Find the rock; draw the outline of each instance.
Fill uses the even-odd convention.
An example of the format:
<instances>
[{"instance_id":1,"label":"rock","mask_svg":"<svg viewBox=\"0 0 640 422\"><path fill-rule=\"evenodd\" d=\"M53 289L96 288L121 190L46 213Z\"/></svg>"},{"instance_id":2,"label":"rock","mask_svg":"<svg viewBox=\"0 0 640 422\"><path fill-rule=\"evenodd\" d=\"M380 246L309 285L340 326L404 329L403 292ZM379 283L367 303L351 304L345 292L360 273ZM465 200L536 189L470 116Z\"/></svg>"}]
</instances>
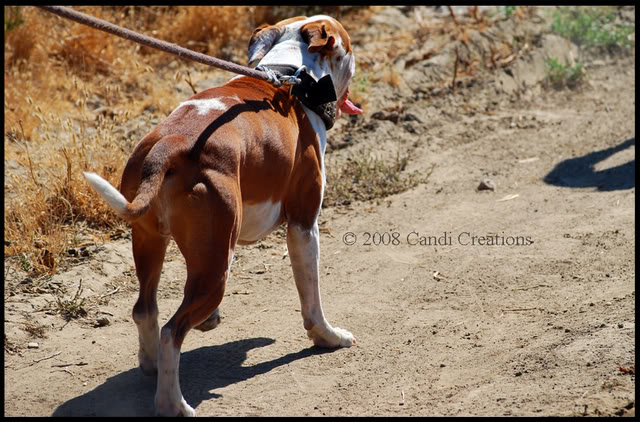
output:
<instances>
[{"instance_id":1,"label":"rock","mask_svg":"<svg viewBox=\"0 0 640 422\"><path fill-rule=\"evenodd\" d=\"M415 121L419 123L422 123L422 121L412 113L404 113L400 118L401 121L405 121L407 122L411 121Z\"/></svg>"},{"instance_id":2,"label":"rock","mask_svg":"<svg viewBox=\"0 0 640 422\"><path fill-rule=\"evenodd\" d=\"M27 347L30 349L37 349L39 348L39 344L35 342L30 342L32 343L28 343Z\"/></svg>"},{"instance_id":3,"label":"rock","mask_svg":"<svg viewBox=\"0 0 640 422\"><path fill-rule=\"evenodd\" d=\"M395 124L397 124L399 118L399 114L396 112L389 112L380 111L373 113L371 116L372 119L381 120L387 120L391 121Z\"/></svg>"},{"instance_id":4,"label":"rock","mask_svg":"<svg viewBox=\"0 0 640 422\"><path fill-rule=\"evenodd\" d=\"M496 186L494 182L492 180L488 179L483 179L485 180L482 180L477 188L478 191L487 190L495 191L496 190Z\"/></svg>"},{"instance_id":5,"label":"rock","mask_svg":"<svg viewBox=\"0 0 640 422\"><path fill-rule=\"evenodd\" d=\"M101 317L96 320L96 326L98 327L110 325L110 319L106 317Z\"/></svg>"}]
</instances>

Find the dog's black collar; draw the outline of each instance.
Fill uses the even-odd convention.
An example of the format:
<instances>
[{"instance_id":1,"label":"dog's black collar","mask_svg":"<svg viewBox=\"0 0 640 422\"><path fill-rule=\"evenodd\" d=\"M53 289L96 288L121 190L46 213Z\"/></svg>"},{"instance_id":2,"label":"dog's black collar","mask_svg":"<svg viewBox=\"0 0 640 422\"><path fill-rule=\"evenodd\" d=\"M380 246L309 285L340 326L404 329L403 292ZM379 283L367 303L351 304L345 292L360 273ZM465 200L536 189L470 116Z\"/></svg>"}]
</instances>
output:
<instances>
[{"instance_id":1,"label":"dog's black collar","mask_svg":"<svg viewBox=\"0 0 640 422\"><path fill-rule=\"evenodd\" d=\"M308 107L319 115L323 121L327 130L331 129L335 123L336 119L337 98L334 85L329 74L317 81L303 69L298 75L302 82L292 87L291 94L299 99L301 103ZM258 66L255 70L261 70L267 67L278 75L291 76L297 72L298 68L292 65L283 65L271 64L267 66Z\"/></svg>"}]
</instances>

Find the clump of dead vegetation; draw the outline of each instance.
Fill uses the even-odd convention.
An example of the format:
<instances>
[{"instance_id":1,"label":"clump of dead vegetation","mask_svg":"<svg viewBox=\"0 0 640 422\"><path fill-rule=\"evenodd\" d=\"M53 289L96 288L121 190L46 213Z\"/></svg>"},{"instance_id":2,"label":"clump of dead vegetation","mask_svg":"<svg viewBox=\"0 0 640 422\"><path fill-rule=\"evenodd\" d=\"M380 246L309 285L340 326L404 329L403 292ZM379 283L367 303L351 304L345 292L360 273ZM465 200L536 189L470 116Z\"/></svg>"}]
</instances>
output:
<instances>
[{"instance_id":1,"label":"clump of dead vegetation","mask_svg":"<svg viewBox=\"0 0 640 422\"><path fill-rule=\"evenodd\" d=\"M325 196L323 200L323 207L342 205L348 205L355 201L363 201L376 200L411 189L427 179L417 172L405 173L406 167L409 161L408 155L397 155L393 161L385 160L366 154L348 157L345 163L335 169L328 169L327 178L327 185L332 188L325 190Z\"/></svg>"},{"instance_id":2,"label":"clump of dead vegetation","mask_svg":"<svg viewBox=\"0 0 640 422\"><path fill-rule=\"evenodd\" d=\"M51 312L60 314L65 320L70 321L70 320L86 316L88 314L85 303L87 298L82 297L83 288L82 287L82 280L80 280L78 288L74 296L69 299L64 299L59 296L56 296L56 304L52 305L53 311Z\"/></svg>"},{"instance_id":3,"label":"clump of dead vegetation","mask_svg":"<svg viewBox=\"0 0 640 422\"><path fill-rule=\"evenodd\" d=\"M47 327L39 323L31 321L25 321L22 328L30 337L35 338L40 338L42 339L47 338L46 330L47 332Z\"/></svg>"}]
</instances>

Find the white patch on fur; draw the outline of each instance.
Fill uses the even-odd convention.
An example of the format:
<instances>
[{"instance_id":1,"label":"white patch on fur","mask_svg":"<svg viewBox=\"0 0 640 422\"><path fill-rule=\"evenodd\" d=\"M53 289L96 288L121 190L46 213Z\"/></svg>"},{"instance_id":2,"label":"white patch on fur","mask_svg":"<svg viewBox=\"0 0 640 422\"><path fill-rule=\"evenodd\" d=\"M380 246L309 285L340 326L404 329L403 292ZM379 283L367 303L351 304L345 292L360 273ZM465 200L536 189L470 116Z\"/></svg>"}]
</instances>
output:
<instances>
[{"instance_id":1,"label":"white patch on fur","mask_svg":"<svg viewBox=\"0 0 640 422\"><path fill-rule=\"evenodd\" d=\"M145 374L150 375L157 371L157 365L159 337L159 329L157 319L158 315L150 313L145 315L134 314L133 317L138 329L139 339L139 350L138 355L140 367Z\"/></svg>"},{"instance_id":2,"label":"white patch on fur","mask_svg":"<svg viewBox=\"0 0 640 422\"><path fill-rule=\"evenodd\" d=\"M161 332L160 341L160 346L158 356L158 369L157 388L155 398L155 409L156 415L173 416L195 416L195 410L187 404L182 395L179 382L179 373L180 349L173 344L173 336L170 329L163 328Z\"/></svg>"},{"instance_id":3,"label":"white patch on fur","mask_svg":"<svg viewBox=\"0 0 640 422\"><path fill-rule=\"evenodd\" d=\"M198 99L185 101L181 103L176 109L177 111L180 107L191 105L196 107L199 115L204 115L208 114L212 110L225 111L229 108L218 98L211 98L207 99Z\"/></svg>"},{"instance_id":4,"label":"white patch on fur","mask_svg":"<svg viewBox=\"0 0 640 422\"><path fill-rule=\"evenodd\" d=\"M245 243L252 243L261 239L272 231L280 222L282 206L280 202L276 203L269 200L264 202L252 205L243 204L243 218L238 241Z\"/></svg>"},{"instance_id":5,"label":"white patch on fur","mask_svg":"<svg viewBox=\"0 0 640 422\"><path fill-rule=\"evenodd\" d=\"M128 202L120 192L107 181L95 173L91 172L84 172L83 174L89 183L96 191L108 204L117 213L121 215L124 214L125 209Z\"/></svg>"}]
</instances>

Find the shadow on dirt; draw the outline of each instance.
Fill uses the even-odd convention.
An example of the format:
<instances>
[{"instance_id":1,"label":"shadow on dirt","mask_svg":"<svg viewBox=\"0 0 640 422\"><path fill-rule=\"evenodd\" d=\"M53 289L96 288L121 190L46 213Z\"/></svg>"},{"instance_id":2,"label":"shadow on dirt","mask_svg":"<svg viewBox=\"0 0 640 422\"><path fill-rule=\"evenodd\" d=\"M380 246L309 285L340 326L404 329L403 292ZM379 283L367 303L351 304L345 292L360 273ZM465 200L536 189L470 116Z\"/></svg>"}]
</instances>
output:
<instances>
[{"instance_id":1,"label":"shadow on dirt","mask_svg":"<svg viewBox=\"0 0 640 422\"><path fill-rule=\"evenodd\" d=\"M596 187L598 191L610 191L628 189L635 187L635 159L624 164L599 171L594 171L594 166L598 163L623 150L630 147L635 144L635 138L631 138L617 146L594 152L581 157L568 159L557 164L554 169L545 176L543 180L544 182L555 186L577 188Z\"/></svg>"},{"instance_id":2,"label":"shadow on dirt","mask_svg":"<svg viewBox=\"0 0 640 422\"><path fill-rule=\"evenodd\" d=\"M196 410L200 402L223 396L210 391L224 388L235 383L244 381L300 359L333 351L312 346L283 356L273 360L259 363L252 366L241 366L247 357L247 353L252 349L272 345L276 340L261 337L236 341L216 346L203 347L181 354L180 367L180 383L185 400ZM145 376L137 367L107 379L105 383L86 393L70 400L60 406L53 412L52 416L152 416L154 412L154 400L157 377Z\"/></svg>"}]
</instances>

